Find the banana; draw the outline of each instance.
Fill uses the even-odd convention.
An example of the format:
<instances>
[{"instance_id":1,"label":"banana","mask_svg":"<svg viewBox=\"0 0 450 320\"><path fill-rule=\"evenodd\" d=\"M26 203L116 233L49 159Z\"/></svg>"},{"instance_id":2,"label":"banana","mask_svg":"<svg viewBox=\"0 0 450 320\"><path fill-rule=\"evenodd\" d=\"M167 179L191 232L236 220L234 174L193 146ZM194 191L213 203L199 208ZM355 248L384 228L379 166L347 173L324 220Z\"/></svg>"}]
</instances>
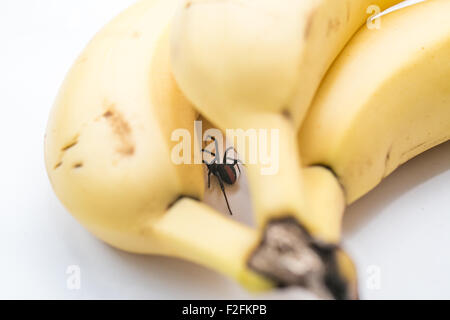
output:
<instances>
[{"instance_id":1,"label":"banana","mask_svg":"<svg viewBox=\"0 0 450 320\"><path fill-rule=\"evenodd\" d=\"M265 0L261 1L239 0L212 1L204 0L185 0L179 9L172 26L171 45L171 58L174 75L181 90L203 115L222 129L241 129L247 143L236 145L238 153L247 156L250 152L248 132L252 130L277 131L279 136L276 152L280 155L277 171L269 175L263 175L264 162L247 163L252 199L257 221L263 232L263 241L255 251L249 264L264 273L269 270L255 261L272 246L267 235L272 233L270 229L288 229L295 233L300 229L313 236L316 241L337 244L340 237L339 227L327 223L328 217L334 221L343 211L328 210L310 202L298 148L297 132L317 89L327 70L348 41L368 17L367 10L373 4L382 10L402 1L398 0L350 0L346 1L328 0ZM292 239L309 243L309 236L299 237L293 235ZM330 189L335 187L334 178L328 178ZM297 226L292 229L288 228L286 221ZM335 247L335 255L345 255ZM317 271L312 262L308 267ZM307 245L312 252L315 245ZM291 246L302 245L294 242ZM289 281L287 276L283 281Z\"/></svg>"},{"instance_id":2,"label":"banana","mask_svg":"<svg viewBox=\"0 0 450 320\"><path fill-rule=\"evenodd\" d=\"M367 19L367 8L371 5L378 5L381 10L401 1L399 0L351 0L347 1L325 0L266 0L257 2L248 0L234 1L185 0L178 12L172 30L172 63L175 77L182 91L203 115L223 129L276 129L280 131L279 152L279 172L272 175L261 175L261 163L248 165L252 196L259 225L264 225L273 218L294 215L309 229L314 229L314 225L309 220L304 197L305 192L297 149L296 133L325 72L348 40ZM241 147L240 154L247 154L248 150Z\"/></svg>"},{"instance_id":3,"label":"banana","mask_svg":"<svg viewBox=\"0 0 450 320\"><path fill-rule=\"evenodd\" d=\"M92 40L71 69L60 91L49 119L45 144L46 169L56 194L68 210L93 234L114 247L134 253L165 255L186 259L213 269L235 279L250 290L264 290L274 287L273 282L251 270L247 265L247 258L259 239L256 231L243 226L219 214L199 201L204 193L204 173L201 165L175 165L171 160L171 151L175 144L170 140L173 129L185 128L193 134L193 124L197 114L175 84L169 62L169 23L178 4L178 0L144 0L131 7L110 23Z\"/></svg>"},{"instance_id":4,"label":"banana","mask_svg":"<svg viewBox=\"0 0 450 320\"><path fill-rule=\"evenodd\" d=\"M450 21L447 16L450 11L450 0L433 0L407 7L383 16L380 30L371 30L364 28L357 33L332 66L321 86L299 133L299 142L302 153L302 159L305 165L320 165L336 175L336 179L345 191L345 202L352 203L371 190L402 164L419 154L450 139Z\"/></svg>"},{"instance_id":5,"label":"banana","mask_svg":"<svg viewBox=\"0 0 450 320\"><path fill-rule=\"evenodd\" d=\"M205 190L203 168L199 165L176 165L170 158L176 144L169 139L174 130L184 128L194 137L193 124L198 115L176 85L170 65L170 21L178 4L178 0L143 0L127 10L105 27L90 43L74 64L61 88L50 116L45 142L45 163L50 180L57 196L76 219L96 236L114 247L134 253L163 255L181 258L206 266L233 278L251 291L264 291L279 285L301 285L324 297L346 298L357 294L354 273L347 273L352 268L341 269L341 265L345 266L346 256L327 254L328 265L312 274L293 270L289 275L294 281L283 282L287 270L279 268L280 275L275 274L273 266L266 273L252 266L250 259L260 240L258 232L226 218L200 202ZM333 194L322 195L319 189L311 190L309 196L323 199L324 204L334 202L342 191L336 183ZM330 181L326 177L330 173L311 170L309 177L315 181ZM270 256L257 260L267 266L275 265L277 260ZM324 209L320 204L311 206L311 211ZM319 253L311 252L310 256L317 261ZM292 255L293 262L304 251Z\"/></svg>"}]
</instances>

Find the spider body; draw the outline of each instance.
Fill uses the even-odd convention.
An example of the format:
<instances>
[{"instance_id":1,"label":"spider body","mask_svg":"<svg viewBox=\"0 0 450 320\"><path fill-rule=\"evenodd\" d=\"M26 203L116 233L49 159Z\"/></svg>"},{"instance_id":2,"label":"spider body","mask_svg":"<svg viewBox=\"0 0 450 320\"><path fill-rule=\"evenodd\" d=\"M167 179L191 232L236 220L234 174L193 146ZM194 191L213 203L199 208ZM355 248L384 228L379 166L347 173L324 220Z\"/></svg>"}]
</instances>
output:
<instances>
[{"instance_id":1,"label":"spider body","mask_svg":"<svg viewBox=\"0 0 450 320\"><path fill-rule=\"evenodd\" d=\"M203 149L202 152L212 155L215 158L209 163L203 159L203 163L207 166L208 170L208 188L212 187L211 186L211 175L215 176L219 183L222 192L225 198L226 202L230 215L233 215L225 190L225 185L234 185L236 182L238 177L236 169L237 168L240 174L241 171L239 165L240 160L228 157L227 155L229 151L234 150L233 146L229 148L225 151L223 159L220 159L218 152L218 143L214 137L207 137L215 142L216 153Z\"/></svg>"},{"instance_id":2,"label":"spider body","mask_svg":"<svg viewBox=\"0 0 450 320\"><path fill-rule=\"evenodd\" d=\"M236 183L237 179L237 173L234 164L221 164L213 163L209 168L212 174L214 174L217 178L222 180L225 184L229 185L233 185Z\"/></svg>"}]
</instances>

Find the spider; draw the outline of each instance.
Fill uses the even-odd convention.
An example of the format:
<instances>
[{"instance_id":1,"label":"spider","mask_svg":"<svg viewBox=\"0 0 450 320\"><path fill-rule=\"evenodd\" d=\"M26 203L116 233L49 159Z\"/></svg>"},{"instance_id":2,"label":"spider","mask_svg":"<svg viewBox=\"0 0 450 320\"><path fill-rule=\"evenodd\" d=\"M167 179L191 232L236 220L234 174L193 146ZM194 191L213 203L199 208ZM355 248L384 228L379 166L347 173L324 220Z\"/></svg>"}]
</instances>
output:
<instances>
[{"instance_id":1,"label":"spider","mask_svg":"<svg viewBox=\"0 0 450 320\"><path fill-rule=\"evenodd\" d=\"M217 154L219 149L217 140L211 136L206 137L215 142L215 149L216 153L210 151L202 148L202 152L207 153L215 157L210 163L204 160L203 159L203 163L207 166L208 172L208 190L211 186L211 175L214 175L218 181L226 202L229 213L233 216L225 190L225 185L234 185L237 180L237 173L235 167L237 167L240 175L241 170L238 163L242 163L239 159L235 159L227 156L228 152L232 150L236 152L233 146L227 149L226 150L222 162L220 162L220 158L219 154L215 155ZM229 163L230 160L233 163Z\"/></svg>"}]
</instances>

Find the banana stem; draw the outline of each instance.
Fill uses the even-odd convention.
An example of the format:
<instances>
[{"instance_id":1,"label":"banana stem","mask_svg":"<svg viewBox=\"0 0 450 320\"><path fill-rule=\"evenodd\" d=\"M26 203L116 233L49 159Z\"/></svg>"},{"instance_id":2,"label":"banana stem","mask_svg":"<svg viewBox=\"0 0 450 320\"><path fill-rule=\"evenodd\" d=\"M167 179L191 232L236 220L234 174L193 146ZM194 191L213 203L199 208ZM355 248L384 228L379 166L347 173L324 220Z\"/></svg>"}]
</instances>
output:
<instances>
[{"instance_id":1,"label":"banana stem","mask_svg":"<svg viewBox=\"0 0 450 320\"><path fill-rule=\"evenodd\" d=\"M162 253L191 261L208 267L232 278L251 291L263 291L271 288L275 285L265 278L255 273L248 268L247 263L248 257L258 241L258 236L256 231L219 214L209 207L193 199L184 198L179 201L159 220L151 227L155 237L161 239L160 243L165 243Z\"/></svg>"},{"instance_id":2,"label":"banana stem","mask_svg":"<svg viewBox=\"0 0 450 320\"><path fill-rule=\"evenodd\" d=\"M258 161L247 165L256 218L262 232L262 238L258 247L254 249L248 263L252 269L270 278L283 285L302 285L320 296L330 294L339 300L354 297L355 273L348 271L347 265L342 265L341 255L347 257L338 246L340 240L342 216L345 209L345 195L337 179L332 172L323 167L302 168L298 148L296 133L288 117L268 115L258 118L258 124L255 128L277 132L275 144L272 140L270 153L274 156L276 170L267 175L264 161ZM238 153L253 151L245 143L245 150L238 144ZM259 146L263 143L268 141L260 141Z\"/></svg>"},{"instance_id":3,"label":"banana stem","mask_svg":"<svg viewBox=\"0 0 450 320\"><path fill-rule=\"evenodd\" d=\"M307 203L308 207L307 212L312 226L311 233L316 239L328 243L339 244L341 239L342 221L346 206L346 200L345 193L337 178L332 171L327 168L320 166L312 166L304 169L304 174Z\"/></svg>"},{"instance_id":4,"label":"banana stem","mask_svg":"<svg viewBox=\"0 0 450 320\"><path fill-rule=\"evenodd\" d=\"M331 171L324 167L315 166L302 169L296 131L288 118L281 115L267 114L258 117L246 122L254 123L254 127L246 126L246 144L234 142L240 156L244 155L250 183L250 189L257 223L262 229L272 221L282 218L294 218L316 238L329 243L339 244L340 238L342 217L345 209L345 194L338 180ZM258 133L258 150L252 147L249 130L253 130ZM256 162L250 161L252 152L257 152L259 157ZM270 154L271 164L266 159L265 154ZM261 132L267 132L263 136Z\"/></svg>"},{"instance_id":5,"label":"banana stem","mask_svg":"<svg viewBox=\"0 0 450 320\"><path fill-rule=\"evenodd\" d=\"M306 212L306 200L304 197L304 189L303 176L300 161L296 133L292 124L289 119L281 115L270 115L258 116L257 123L254 127L259 132L265 130L270 138L267 142L259 136L259 158L257 163L247 163L248 172L251 188L251 193L254 204L254 208L257 222L259 226L264 226L271 220L282 217L293 216L307 228L312 227ZM271 157L270 170L268 170L268 164L260 157L266 152L261 152L261 147L265 145L271 146L267 150ZM239 153L250 152L247 142L247 150L238 150Z\"/></svg>"}]
</instances>

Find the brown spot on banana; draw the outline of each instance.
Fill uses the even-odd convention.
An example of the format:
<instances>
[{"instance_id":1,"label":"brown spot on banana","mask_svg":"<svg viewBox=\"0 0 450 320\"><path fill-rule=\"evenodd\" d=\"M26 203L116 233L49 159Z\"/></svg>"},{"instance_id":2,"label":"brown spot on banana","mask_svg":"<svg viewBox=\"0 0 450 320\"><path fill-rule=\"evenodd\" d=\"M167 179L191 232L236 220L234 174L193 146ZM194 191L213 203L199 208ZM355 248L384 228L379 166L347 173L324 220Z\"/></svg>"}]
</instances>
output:
<instances>
[{"instance_id":1,"label":"brown spot on banana","mask_svg":"<svg viewBox=\"0 0 450 320\"><path fill-rule=\"evenodd\" d=\"M385 163L384 168L385 166L384 173L382 179L386 178L388 176L389 160L390 162L393 146L394 145L391 145L388 150L385 159Z\"/></svg>"},{"instance_id":2,"label":"brown spot on banana","mask_svg":"<svg viewBox=\"0 0 450 320\"><path fill-rule=\"evenodd\" d=\"M314 22L314 19L317 11L316 9L312 11L307 18L306 22L307 21L304 32L304 40L306 41L309 37L312 31L313 26Z\"/></svg>"},{"instance_id":3,"label":"brown spot on banana","mask_svg":"<svg viewBox=\"0 0 450 320\"><path fill-rule=\"evenodd\" d=\"M57 163L55 164L54 169L55 170L59 168L63 165L63 160L65 153L76 146L77 146L79 137L79 134L77 134L67 143L61 148L61 154Z\"/></svg>"},{"instance_id":4,"label":"brown spot on banana","mask_svg":"<svg viewBox=\"0 0 450 320\"><path fill-rule=\"evenodd\" d=\"M107 107L107 111L103 114L103 118L107 121L116 137L119 139L120 145L117 150L117 152L124 156L132 156L135 152L135 147L134 143L132 139L132 131L131 127L122 114L116 109L116 105L113 103L104 103Z\"/></svg>"},{"instance_id":5,"label":"brown spot on banana","mask_svg":"<svg viewBox=\"0 0 450 320\"><path fill-rule=\"evenodd\" d=\"M292 115L289 108L288 107L286 108L282 111L282 115L289 121L292 121Z\"/></svg>"},{"instance_id":6,"label":"brown spot on banana","mask_svg":"<svg viewBox=\"0 0 450 320\"><path fill-rule=\"evenodd\" d=\"M78 144L78 141L79 135L76 135L71 141L64 146L62 147L61 151L64 152L65 152L74 147Z\"/></svg>"},{"instance_id":7,"label":"brown spot on banana","mask_svg":"<svg viewBox=\"0 0 450 320\"><path fill-rule=\"evenodd\" d=\"M84 164L81 162L77 162L79 163L75 163L73 166L73 169L78 169L82 168Z\"/></svg>"},{"instance_id":8,"label":"brown spot on banana","mask_svg":"<svg viewBox=\"0 0 450 320\"><path fill-rule=\"evenodd\" d=\"M326 36L329 37L333 32L337 32L339 29L341 25L341 20L340 22L339 18L334 18L336 19L330 19L328 22L327 32Z\"/></svg>"}]
</instances>

